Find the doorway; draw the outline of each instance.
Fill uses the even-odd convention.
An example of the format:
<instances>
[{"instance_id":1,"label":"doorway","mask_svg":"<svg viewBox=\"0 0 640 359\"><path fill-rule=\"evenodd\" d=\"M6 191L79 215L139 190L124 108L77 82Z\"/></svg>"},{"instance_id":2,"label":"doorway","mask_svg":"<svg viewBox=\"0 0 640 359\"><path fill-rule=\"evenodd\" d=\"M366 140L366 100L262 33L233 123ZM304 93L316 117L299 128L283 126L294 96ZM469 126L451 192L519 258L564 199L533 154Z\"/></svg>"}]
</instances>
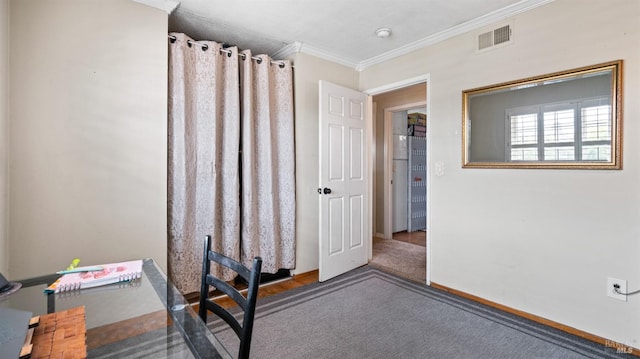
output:
<instances>
[{"instance_id":1,"label":"doorway","mask_svg":"<svg viewBox=\"0 0 640 359\"><path fill-rule=\"evenodd\" d=\"M428 188L426 139L425 134L428 109L427 102L427 77L421 81L372 94L375 109L374 122L375 159L374 202L374 233L371 264L419 282L429 284L429 277L427 267L428 242L426 237L427 211L426 195ZM409 165L409 141L417 131L424 147L419 152L423 157L416 163ZM416 222L422 222L421 228L416 228L413 218L422 217ZM422 195L412 196L411 189L423 191ZM411 174L412 168L423 172ZM411 188L411 184L419 186Z\"/></svg>"},{"instance_id":2,"label":"doorway","mask_svg":"<svg viewBox=\"0 0 640 359\"><path fill-rule=\"evenodd\" d=\"M387 207L390 208L391 214L386 218L385 231L385 238L390 238L406 241L410 243L422 235L418 232L426 230L426 192L427 188L426 169L426 106L421 103L385 109L385 140L387 141L389 150L385 160L386 168L385 184L389 184L385 190ZM420 244L426 246L424 239Z\"/></svg>"}]
</instances>

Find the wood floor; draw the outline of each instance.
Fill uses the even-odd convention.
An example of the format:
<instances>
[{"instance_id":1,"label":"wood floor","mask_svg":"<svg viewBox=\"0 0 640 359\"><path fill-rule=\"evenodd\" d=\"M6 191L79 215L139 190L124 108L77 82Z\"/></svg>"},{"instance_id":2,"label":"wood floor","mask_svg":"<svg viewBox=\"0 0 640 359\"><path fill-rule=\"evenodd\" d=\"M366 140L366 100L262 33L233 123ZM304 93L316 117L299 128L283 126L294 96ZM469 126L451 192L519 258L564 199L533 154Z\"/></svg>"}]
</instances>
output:
<instances>
[{"instance_id":1,"label":"wood floor","mask_svg":"<svg viewBox=\"0 0 640 359\"><path fill-rule=\"evenodd\" d=\"M258 293L258 298L263 298L302 286L308 284L318 282L318 270L317 270L295 275L290 278L271 283L261 284ZM215 302L225 308L232 307L236 305L234 301L227 297L222 297L215 299ZM197 305L193 308L197 310Z\"/></svg>"},{"instance_id":2,"label":"wood floor","mask_svg":"<svg viewBox=\"0 0 640 359\"><path fill-rule=\"evenodd\" d=\"M426 239L427 231L418 231L412 232L403 231L397 232L392 234L392 239L412 244L414 244L426 247Z\"/></svg>"}]
</instances>

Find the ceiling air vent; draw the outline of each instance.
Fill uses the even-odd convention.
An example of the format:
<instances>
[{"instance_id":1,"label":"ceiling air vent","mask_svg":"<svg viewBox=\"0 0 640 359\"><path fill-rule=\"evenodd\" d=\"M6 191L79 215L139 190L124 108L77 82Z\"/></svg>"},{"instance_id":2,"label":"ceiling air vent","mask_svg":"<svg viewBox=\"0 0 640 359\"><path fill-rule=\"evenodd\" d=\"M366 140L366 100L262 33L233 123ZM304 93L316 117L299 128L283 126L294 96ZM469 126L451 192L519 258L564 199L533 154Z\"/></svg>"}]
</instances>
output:
<instances>
[{"instance_id":1,"label":"ceiling air vent","mask_svg":"<svg viewBox=\"0 0 640 359\"><path fill-rule=\"evenodd\" d=\"M482 33L478 35L478 50L480 51L487 50L498 45L508 44L512 41L511 25L505 25L498 28Z\"/></svg>"}]
</instances>

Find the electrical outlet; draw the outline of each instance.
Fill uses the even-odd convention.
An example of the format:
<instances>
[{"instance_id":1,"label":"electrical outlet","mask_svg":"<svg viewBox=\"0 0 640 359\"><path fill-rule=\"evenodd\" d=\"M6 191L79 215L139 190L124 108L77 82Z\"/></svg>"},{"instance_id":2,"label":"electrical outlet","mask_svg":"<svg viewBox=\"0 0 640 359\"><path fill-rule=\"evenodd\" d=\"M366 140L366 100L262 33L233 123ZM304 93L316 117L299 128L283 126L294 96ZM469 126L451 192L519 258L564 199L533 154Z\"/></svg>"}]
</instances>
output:
<instances>
[{"instance_id":1,"label":"electrical outlet","mask_svg":"<svg viewBox=\"0 0 640 359\"><path fill-rule=\"evenodd\" d=\"M628 281L609 277L607 280L607 296L618 300L627 301L627 296L625 295L616 293L615 289L617 284L618 288L618 291L622 293L627 293L627 282Z\"/></svg>"}]
</instances>

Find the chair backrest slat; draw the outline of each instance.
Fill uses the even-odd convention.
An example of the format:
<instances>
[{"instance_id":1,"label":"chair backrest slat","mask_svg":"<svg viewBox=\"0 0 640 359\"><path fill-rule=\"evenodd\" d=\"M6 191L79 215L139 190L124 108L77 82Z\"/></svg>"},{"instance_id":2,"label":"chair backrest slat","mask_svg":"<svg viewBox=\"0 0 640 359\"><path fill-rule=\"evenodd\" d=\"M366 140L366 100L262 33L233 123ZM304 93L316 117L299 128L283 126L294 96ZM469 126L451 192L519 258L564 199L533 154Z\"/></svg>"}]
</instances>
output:
<instances>
[{"instance_id":1,"label":"chair backrest slat","mask_svg":"<svg viewBox=\"0 0 640 359\"><path fill-rule=\"evenodd\" d=\"M231 285L215 277L210 274L206 275L207 284L214 287L228 296L232 299L244 310L246 310L247 301L245 297Z\"/></svg>"},{"instance_id":2,"label":"chair backrest slat","mask_svg":"<svg viewBox=\"0 0 640 359\"><path fill-rule=\"evenodd\" d=\"M243 359L249 357L253 326L262 262L260 257L254 257L251 270L247 268L239 262L221 254L211 251L211 236L206 236L203 255L202 278L199 305L199 315L206 324L208 311L212 312L229 324L239 338L240 342L238 357ZM245 280L248 284L246 297L237 289L228 283L210 274L211 261L232 270ZM209 293L211 285L234 300L244 312L242 323L230 312L209 298Z\"/></svg>"},{"instance_id":3,"label":"chair backrest slat","mask_svg":"<svg viewBox=\"0 0 640 359\"><path fill-rule=\"evenodd\" d=\"M240 263L234 260L219 253L209 250L208 253L208 259L217 263L225 267L229 268L238 274L244 279L248 281L251 275L251 271Z\"/></svg>"}]
</instances>

